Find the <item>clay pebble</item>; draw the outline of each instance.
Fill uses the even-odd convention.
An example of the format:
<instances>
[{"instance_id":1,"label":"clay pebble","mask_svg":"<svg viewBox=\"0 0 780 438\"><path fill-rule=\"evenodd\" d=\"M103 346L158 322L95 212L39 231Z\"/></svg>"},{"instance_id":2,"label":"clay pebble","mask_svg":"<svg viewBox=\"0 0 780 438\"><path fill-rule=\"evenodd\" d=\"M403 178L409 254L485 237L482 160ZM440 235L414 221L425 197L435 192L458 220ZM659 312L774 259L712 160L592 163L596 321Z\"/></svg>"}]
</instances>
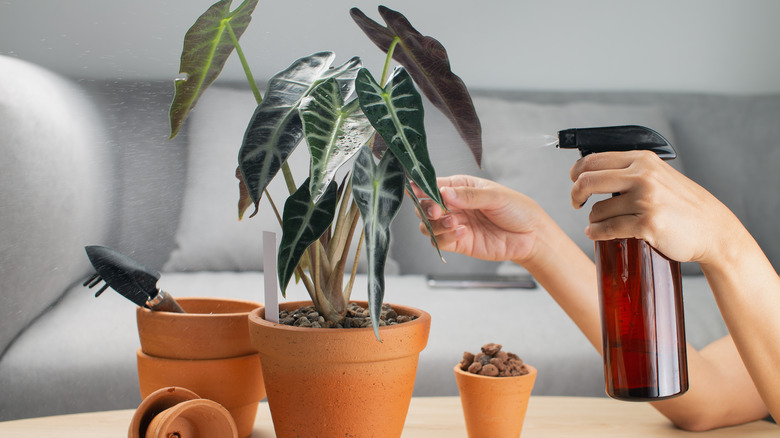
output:
<instances>
[{"instance_id":1,"label":"clay pebble","mask_svg":"<svg viewBox=\"0 0 780 438\"><path fill-rule=\"evenodd\" d=\"M476 354L468 352L464 352L463 357L460 363L460 368L465 371L475 374L492 377L508 377L526 375L529 371L520 357L513 353L502 351L502 344L489 343L482 346L480 352Z\"/></svg>"}]
</instances>

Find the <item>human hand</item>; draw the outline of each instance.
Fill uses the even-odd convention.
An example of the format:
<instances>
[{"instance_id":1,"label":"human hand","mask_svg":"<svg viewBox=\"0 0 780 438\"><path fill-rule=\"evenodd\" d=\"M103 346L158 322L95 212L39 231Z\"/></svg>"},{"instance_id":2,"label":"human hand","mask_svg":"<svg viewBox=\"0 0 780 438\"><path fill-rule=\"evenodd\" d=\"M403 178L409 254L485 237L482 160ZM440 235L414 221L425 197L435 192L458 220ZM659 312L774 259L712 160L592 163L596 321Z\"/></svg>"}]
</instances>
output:
<instances>
[{"instance_id":1,"label":"human hand","mask_svg":"<svg viewBox=\"0 0 780 438\"><path fill-rule=\"evenodd\" d=\"M678 172L650 151L633 151L629 152L607 152L588 155L577 161L571 170L571 178L574 183L572 190L572 202L575 208L581 208L592 194L620 193L620 195L596 203L592 206L586 233L592 240L609 240L619 238L636 238L644 240L668 257L680 261L706 262L716 256L719 241L730 235L729 228L739 224L733 214L719 201L705 189Z\"/></svg>"},{"instance_id":2,"label":"human hand","mask_svg":"<svg viewBox=\"0 0 780 438\"><path fill-rule=\"evenodd\" d=\"M550 219L536 203L526 196L490 180L463 175L438 178L438 184L444 201L449 211L444 211L431 200L422 200L423 194L417 187L413 187L429 220L440 249L490 261L498 261L511 260L521 264L531 256L535 241L537 228L540 223ZM420 227L423 234L429 235L427 228L421 222Z\"/></svg>"}]
</instances>

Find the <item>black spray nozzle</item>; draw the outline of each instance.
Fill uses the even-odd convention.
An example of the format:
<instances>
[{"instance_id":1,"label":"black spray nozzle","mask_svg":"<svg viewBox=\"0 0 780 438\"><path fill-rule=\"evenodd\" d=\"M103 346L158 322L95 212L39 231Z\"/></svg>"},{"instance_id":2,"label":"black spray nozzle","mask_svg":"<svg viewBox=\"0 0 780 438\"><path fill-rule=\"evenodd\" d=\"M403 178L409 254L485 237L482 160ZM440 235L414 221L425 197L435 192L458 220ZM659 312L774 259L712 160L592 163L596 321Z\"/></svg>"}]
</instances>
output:
<instances>
[{"instance_id":1,"label":"black spray nozzle","mask_svg":"<svg viewBox=\"0 0 780 438\"><path fill-rule=\"evenodd\" d=\"M666 161L676 158L676 153L672 146L661 134L647 127L635 125L585 128L576 128L564 130L558 133L559 141L558 148L580 149L582 157L592 153L613 151L650 150Z\"/></svg>"}]
</instances>

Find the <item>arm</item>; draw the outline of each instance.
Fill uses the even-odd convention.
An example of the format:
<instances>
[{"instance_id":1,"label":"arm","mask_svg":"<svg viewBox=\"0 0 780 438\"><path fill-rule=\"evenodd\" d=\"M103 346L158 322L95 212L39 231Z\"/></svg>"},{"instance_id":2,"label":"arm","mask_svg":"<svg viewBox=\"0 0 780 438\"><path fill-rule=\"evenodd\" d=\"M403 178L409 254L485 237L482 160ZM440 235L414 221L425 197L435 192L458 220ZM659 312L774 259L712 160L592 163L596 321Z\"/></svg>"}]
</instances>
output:
<instances>
[{"instance_id":1,"label":"arm","mask_svg":"<svg viewBox=\"0 0 780 438\"><path fill-rule=\"evenodd\" d=\"M457 176L439 179L444 199L451 211L448 215L429 204L428 215L441 248L488 260L511 260L526 267L575 322L597 350L601 352L601 331L595 266L536 203L525 196L493 182L471 177ZM730 337L725 337L698 351L688 346L690 389L684 396L655 403L655 407L679 426L687 429L700 430L755 420L766 416L768 403L763 402ZM587 232L593 239L612 238L598 235L605 225L598 215L606 207L598 202L594 207ZM703 201L713 206L711 195L685 178L693 193L688 193L697 216ZM591 193L611 193L618 191L628 194L627 186L617 191L609 184L603 191L581 191L573 201L576 206L582 205ZM682 253L681 260L693 260L697 257L687 245L682 245ZM575 180L586 171L583 160L573 169L572 176ZM778 280L770 265L759 281ZM710 268L705 261L702 266L711 282L716 282ZM757 258L766 269L768 262L758 250ZM621 202L636 203L635 198L620 195ZM579 184L581 189L584 181L598 179L588 174ZM764 333L771 338L775 329L769 327ZM672 190L683 193L676 184L670 184ZM636 178L635 182L646 181L646 176ZM733 231L733 223L729 225L727 236ZM731 318L724 314L727 321L740 318ZM562 263L566 264L566 270L560 269ZM718 289L727 285L719 282ZM676 205L672 210L681 211ZM717 297L720 292L713 288ZM647 237L628 235L624 237Z\"/></svg>"},{"instance_id":2,"label":"arm","mask_svg":"<svg viewBox=\"0 0 780 438\"><path fill-rule=\"evenodd\" d=\"M780 279L754 240L731 211L704 189L674 170L650 152L594 154L579 160L572 170L572 203L577 207L583 205L591 194L621 192L620 196L593 204L586 234L595 241L632 236L643 239L673 260L700 262L731 335L712 343L699 352L688 347L690 389L684 396L652 404L682 428L700 430L746 422L764 417L768 410L780 417L780 386L777 382L775 366L780 360Z\"/></svg>"},{"instance_id":3,"label":"arm","mask_svg":"<svg viewBox=\"0 0 780 438\"><path fill-rule=\"evenodd\" d=\"M526 196L492 181L474 177L460 175L438 179L442 196L451 213L445 213L431 201L422 201L441 249L487 260L499 261L510 260L525 267L551 295L578 326L597 350L601 352L601 339L598 297L596 293L596 272L594 263L535 202ZM561 275L561 265L566 265L566 275ZM426 228L421 224L420 229L423 234L427 234ZM417 190L418 197L423 197L422 191Z\"/></svg>"}]
</instances>

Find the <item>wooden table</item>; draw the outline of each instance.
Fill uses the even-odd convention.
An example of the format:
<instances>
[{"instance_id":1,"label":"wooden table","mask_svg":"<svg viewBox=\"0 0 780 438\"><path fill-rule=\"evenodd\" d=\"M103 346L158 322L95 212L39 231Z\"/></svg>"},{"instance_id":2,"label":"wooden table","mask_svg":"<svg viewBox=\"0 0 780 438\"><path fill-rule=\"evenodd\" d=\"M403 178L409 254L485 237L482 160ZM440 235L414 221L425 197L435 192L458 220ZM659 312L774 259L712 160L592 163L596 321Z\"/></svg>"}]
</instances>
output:
<instances>
[{"instance_id":1,"label":"wooden table","mask_svg":"<svg viewBox=\"0 0 780 438\"><path fill-rule=\"evenodd\" d=\"M772 423L759 421L732 428L726 428L699 434L690 433L677 429L664 417L646 403L620 402L605 398L533 396L530 402L522 434L522 438L541 437L671 437L696 435L697 438L714 437L780 437L780 429ZM133 410L110 411L46 417L0 422L0 437L72 438L127 437L127 429L134 412ZM403 438L467 438L459 397L421 397L412 399ZM262 402L259 409L252 438L270 438L275 437L267 404Z\"/></svg>"}]
</instances>

